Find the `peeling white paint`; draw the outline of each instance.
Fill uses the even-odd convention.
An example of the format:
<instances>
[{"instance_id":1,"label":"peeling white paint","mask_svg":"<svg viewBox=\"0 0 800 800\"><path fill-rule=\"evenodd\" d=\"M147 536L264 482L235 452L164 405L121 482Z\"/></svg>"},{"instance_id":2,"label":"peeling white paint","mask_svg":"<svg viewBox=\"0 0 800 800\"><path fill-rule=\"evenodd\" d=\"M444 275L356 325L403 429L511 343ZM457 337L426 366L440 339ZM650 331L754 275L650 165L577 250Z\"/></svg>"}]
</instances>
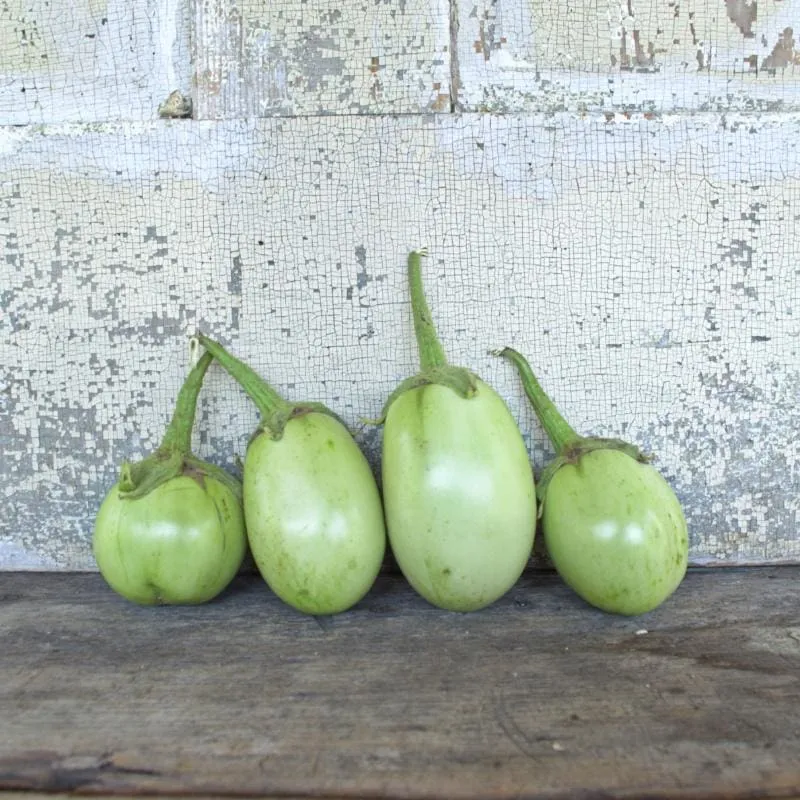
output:
<instances>
[{"instance_id":1,"label":"peeling white paint","mask_svg":"<svg viewBox=\"0 0 800 800\"><path fill-rule=\"evenodd\" d=\"M565 4L531 3L527 0L459 0L458 68L460 77L459 108L465 111L519 112L578 111L670 113L674 111L725 110L800 110L800 0L767 0L759 4L751 35L745 35L729 17L724 0L637 0L602 3L586 0ZM770 55L786 29L794 30L795 46L792 63L774 70L767 69Z\"/></svg>"},{"instance_id":2,"label":"peeling white paint","mask_svg":"<svg viewBox=\"0 0 800 800\"><path fill-rule=\"evenodd\" d=\"M258 0L248 0L232 5L222 0L198 0L194 4L194 28L195 106L198 119L209 119L284 116L417 113L450 110L450 12L448 0L391 0L382 3L356 2L334 6L314 6L300 0L288 0L279 4Z\"/></svg>"},{"instance_id":3,"label":"peeling white paint","mask_svg":"<svg viewBox=\"0 0 800 800\"><path fill-rule=\"evenodd\" d=\"M167 85L176 88L185 85L183 81L184 75L178 76L176 72L174 54L180 46L179 25L182 15L182 11L186 6L184 0L160 0L157 10L158 14L157 32L159 43L158 51L162 59L160 69Z\"/></svg>"},{"instance_id":4,"label":"peeling white paint","mask_svg":"<svg viewBox=\"0 0 800 800\"><path fill-rule=\"evenodd\" d=\"M189 94L191 79L189 44L188 8L185 0L76 0L67 4L45 0L32 0L28 3L12 3L0 8L0 126L66 122L91 122L156 119L159 104L174 90Z\"/></svg>"},{"instance_id":5,"label":"peeling white paint","mask_svg":"<svg viewBox=\"0 0 800 800\"><path fill-rule=\"evenodd\" d=\"M28 135L28 131L24 129L14 128L0 128L0 156L9 156L16 152Z\"/></svg>"},{"instance_id":6,"label":"peeling white paint","mask_svg":"<svg viewBox=\"0 0 800 800\"><path fill-rule=\"evenodd\" d=\"M789 445L800 437L800 250L800 115L707 115L609 120L563 114L532 116L351 117L40 128L21 135L0 128L0 142L14 141L0 156L0 278L4 312L0 322L0 434L2 438L0 542L15 544L0 553L0 565L91 569L90 540L93 516L123 457L139 457L158 443L187 364L186 337L200 327L222 339L289 397L322 400L345 416L375 463L380 435L358 421L376 414L393 386L416 369L404 275L406 251L427 243L426 280L438 327L452 361L473 367L507 397L530 445L537 470L548 453L511 369L486 351L508 343L528 354L547 388L578 430L626 437L652 451L686 505L695 563L800 561L800 454ZM201 402L196 440L199 453L232 467L257 419L254 409L224 375L212 369Z\"/></svg>"},{"instance_id":7,"label":"peeling white paint","mask_svg":"<svg viewBox=\"0 0 800 800\"><path fill-rule=\"evenodd\" d=\"M11 571L17 570L46 571L57 570L63 568L58 562L25 548L15 541L6 539L0 534L0 569Z\"/></svg>"}]
</instances>

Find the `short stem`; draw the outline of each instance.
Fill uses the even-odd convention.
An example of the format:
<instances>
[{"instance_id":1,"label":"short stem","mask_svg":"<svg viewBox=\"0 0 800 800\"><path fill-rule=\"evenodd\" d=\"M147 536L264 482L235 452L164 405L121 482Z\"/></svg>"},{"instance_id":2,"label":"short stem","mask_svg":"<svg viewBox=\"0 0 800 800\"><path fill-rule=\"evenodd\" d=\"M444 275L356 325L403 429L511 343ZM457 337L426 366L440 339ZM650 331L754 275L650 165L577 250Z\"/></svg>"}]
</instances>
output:
<instances>
[{"instance_id":1,"label":"short stem","mask_svg":"<svg viewBox=\"0 0 800 800\"><path fill-rule=\"evenodd\" d=\"M289 408L289 404L264 380L249 366L229 353L222 345L202 334L198 334L198 338L201 344L242 387L258 408L264 420L270 418L275 412Z\"/></svg>"},{"instance_id":2,"label":"short stem","mask_svg":"<svg viewBox=\"0 0 800 800\"><path fill-rule=\"evenodd\" d=\"M178 452L182 454L188 454L191 449L191 439L195 416L198 396L202 386L205 374L212 360L212 356L206 352L192 368L185 380L178 395L173 416L164 436L159 450L163 452Z\"/></svg>"},{"instance_id":3,"label":"short stem","mask_svg":"<svg viewBox=\"0 0 800 800\"><path fill-rule=\"evenodd\" d=\"M577 441L581 438L576 432L566 421L553 403L543 390L525 358L518 352L510 348L505 348L499 354L510 361L516 366L523 384L524 389L533 407L536 414L557 452L561 454L567 446Z\"/></svg>"},{"instance_id":4,"label":"short stem","mask_svg":"<svg viewBox=\"0 0 800 800\"><path fill-rule=\"evenodd\" d=\"M411 298L415 332L421 365L423 371L433 368L447 366L447 361L438 337L425 296L421 274L421 257L426 255L425 251L414 251L409 254L408 261L408 276Z\"/></svg>"},{"instance_id":5,"label":"short stem","mask_svg":"<svg viewBox=\"0 0 800 800\"><path fill-rule=\"evenodd\" d=\"M120 477L118 482L119 490L126 493L131 492L135 489L136 485L133 479L131 464L128 462L124 462L121 468Z\"/></svg>"}]
</instances>

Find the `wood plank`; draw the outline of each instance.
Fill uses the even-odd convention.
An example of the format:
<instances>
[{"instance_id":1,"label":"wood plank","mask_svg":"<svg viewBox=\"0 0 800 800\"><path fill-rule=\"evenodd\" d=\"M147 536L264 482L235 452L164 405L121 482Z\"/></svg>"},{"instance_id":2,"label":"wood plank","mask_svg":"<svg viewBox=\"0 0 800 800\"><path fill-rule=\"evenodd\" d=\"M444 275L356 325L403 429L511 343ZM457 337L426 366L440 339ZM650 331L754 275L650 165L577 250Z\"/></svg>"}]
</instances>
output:
<instances>
[{"instance_id":1,"label":"wood plank","mask_svg":"<svg viewBox=\"0 0 800 800\"><path fill-rule=\"evenodd\" d=\"M507 597L482 612L460 616L429 607L398 578L382 577L370 595L352 611L333 618L309 619L280 604L258 579L242 579L219 601L204 607L145 609L132 606L106 588L98 576L2 574L0 674L0 787L5 789L117 794L164 793L412 798L675 797L787 797L800 792L800 681L800 568L692 570L680 590L660 610L636 619L612 617L585 606L551 574L529 572Z\"/></svg>"},{"instance_id":2,"label":"wood plank","mask_svg":"<svg viewBox=\"0 0 800 800\"><path fill-rule=\"evenodd\" d=\"M196 118L202 119L343 114L395 114L450 111L450 16L448 0L392 0L376 3L365 0L332 6L300 0L284 0L278 4L267 0L243 0L234 4L221 0L193 0L193 51Z\"/></svg>"},{"instance_id":3,"label":"wood plank","mask_svg":"<svg viewBox=\"0 0 800 800\"><path fill-rule=\"evenodd\" d=\"M683 110L699 111L752 110L770 111L800 109L800 50L796 39L800 26L800 0L764 0L758 3L745 0L625 0L609 3L581 0L567 4L531 3L526 0L459 0L457 61L459 77L458 108L467 111L596 111L658 114Z\"/></svg>"},{"instance_id":4,"label":"wood plank","mask_svg":"<svg viewBox=\"0 0 800 800\"><path fill-rule=\"evenodd\" d=\"M0 799L5 800L75 800L75 795L71 794L48 792L7 792L0 789ZM93 800L141 800L141 795L107 794L96 794L92 793ZM341 800L338 798L324 797L320 795L301 797L297 794L290 797L280 797L276 795L270 795L268 800ZM150 797L156 797L160 800L181 800L187 795L165 794L150 795ZM216 800L220 795L203 795L193 794L193 800ZM362 796L361 800L370 800ZM789 800L797 800L797 798L789 798ZM258 795L250 795L254 798ZM265 798L268 795L260 795Z\"/></svg>"},{"instance_id":5,"label":"wood plank","mask_svg":"<svg viewBox=\"0 0 800 800\"><path fill-rule=\"evenodd\" d=\"M8 0L0 5L0 125L158 119L160 107L174 91L189 97L191 78L189 43L189 14L187 0L74 0L67 5L49 0Z\"/></svg>"},{"instance_id":6,"label":"wood plank","mask_svg":"<svg viewBox=\"0 0 800 800\"><path fill-rule=\"evenodd\" d=\"M657 464L677 489L689 517L693 563L800 561L800 497L796 491L797 453L786 443L800 440L800 239L800 116L709 116L608 122L596 118L449 116L433 118L332 118L4 130L0 134L0 234L5 242L0 271L4 310L0 323L1 429L4 457L0 462L0 564L6 568L91 569L90 538L94 514L122 459L140 457L157 445L187 363L186 337L200 327L228 343L289 397L321 400L343 414L376 465L381 433L359 421L377 415L390 390L417 368L405 282L405 254L427 243L426 281L440 333L452 361L474 367L509 400L540 470L549 454L512 369L486 351L509 342L530 356L546 387L579 430L630 439L658 455ZM233 469L257 420L254 408L216 368L201 399L196 443L201 454Z\"/></svg>"},{"instance_id":7,"label":"wood plank","mask_svg":"<svg viewBox=\"0 0 800 800\"><path fill-rule=\"evenodd\" d=\"M24 791L6 791L0 788L0 800L75 800L76 793ZM305 795L280 796L273 794L252 794L246 796L255 798L262 797L271 800L341 800L341 796ZM100 793L92 792L90 796L95 800L141 800L142 794ZM182 800L188 795L182 794L149 793L145 796L162 800ZM195 800L217 800L221 795L217 794L211 795L193 793L189 795ZM372 800L365 796L359 795L360 800ZM798 798L788 798L788 800L798 800Z\"/></svg>"}]
</instances>

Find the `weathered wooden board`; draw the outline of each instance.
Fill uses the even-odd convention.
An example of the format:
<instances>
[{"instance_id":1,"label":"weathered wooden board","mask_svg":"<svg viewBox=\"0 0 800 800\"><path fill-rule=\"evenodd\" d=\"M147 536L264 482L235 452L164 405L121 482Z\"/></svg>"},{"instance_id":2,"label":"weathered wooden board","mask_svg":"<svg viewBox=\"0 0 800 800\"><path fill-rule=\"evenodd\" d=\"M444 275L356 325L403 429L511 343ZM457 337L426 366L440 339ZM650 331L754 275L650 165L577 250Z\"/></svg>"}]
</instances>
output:
<instances>
[{"instance_id":1,"label":"weathered wooden board","mask_svg":"<svg viewBox=\"0 0 800 800\"><path fill-rule=\"evenodd\" d=\"M787 110L800 108L800 0L661 0L580 0L568 3L540 3L527 0L458 0L457 56L458 106L462 110L523 111L599 110L661 113L679 110Z\"/></svg>"},{"instance_id":2,"label":"weathered wooden board","mask_svg":"<svg viewBox=\"0 0 800 800\"><path fill-rule=\"evenodd\" d=\"M448 0L389 0L379 3L363 0L335 5L288 0L276 3L269 0L193 0L193 52L196 117L202 119L248 117L450 112L450 10Z\"/></svg>"},{"instance_id":3,"label":"weathered wooden board","mask_svg":"<svg viewBox=\"0 0 800 800\"><path fill-rule=\"evenodd\" d=\"M5 800L75 800L75 794L58 792L10 791L0 790L0 799ZM261 795L261 797L269 797L269 800L341 800L341 796L336 797L317 795L303 797L295 794L289 797L272 794L268 795ZM141 800L141 795L122 794L116 793L91 793L92 800ZM158 793L149 797L159 800L185 800L186 795L179 795ZM193 800L219 800L219 795L208 795L192 793ZM359 800L371 800L361 794ZM798 797L789 797L788 800L798 800ZM258 795L251 795L251 797L258 797ZM786 800L786 795L781 796Z\"/></svg>"},{"instance_id":4,"label":"weathered wooden board","mask_svg":"<svg viewBox=\"0 0 800 800\"><path fill-rule=\"evenodd\" d=\"M358 421L377 414L390 390L417 367L404 277L407 250L428 244L427 285L441 335L453 362L471 366L499 389L519 420L538 470L548 455L512 368L486 351L510 343L529 355L547 389L579 430L631 439L653 453L686 506L693 563L800 561L799 462L800 398L800 116L620 118L447 116L426 118L333 118L3 130L0 142L0 281L3 309L0 325L0 497L0 566L5 568L92 569L90 539L94 514L122 459L141 456L157 445L188 362L186 336L201 328L229 344L291 398L324 400L353 424L373 463L377 462L381 432ZM198 419L198 452L232 468L257 420L252 406L220 371L212 369Z\"/></svg>"},{"instance_id":5,"label":"weathered wooden board","mask_svg":"<svg viewBox=\"0 0 800 800\"><path fill-rule=\"evenodd\" d=\"M76 794L64 792L9 791L0 790L0 800L75 800ZM341 794L336 797L316 794L312 796L293 794L291 797L271 794L248 795L253 798L264 797L270 800L342 800ZM91 793L92 800L141 800L142 795L136 795L116 792ZM165 794L160 792L146 796L160 800L185 800L187 794ZM212 795L193 792L190 796L195 800L219 800L221 795ZM800 800L800 796L790 797L781 793L782 800ZM372 800L363 795L359 795L359 800ZM226 796L237 796L234 792Z\"/></svg>"},{"instance_id":6,"label":"weathered wooden board","mask_svg":"<svg viewBox=\"0 0 800 800\"><path fill-rule=\"evenodd\" d=\"M800 792L800 626L800 567L690 573L680 590L660 610L636 619L611 617L586 606L552 575L530 572L506 598L484 611L467 615L443 612L425 604L401 579L384 577L354 610L330 619L307 618L282 605L257 578L239 581L220 601L204 607L147 609L131 606L106 588L99 576L0 575L0 675L0 788L132 794L142 792L403 798L702 797L729 798L786 797Z\"/></svg>"},{"instance_id":7,"label":"weathered wooden board","mask_svg":"<svg viewBox=\"0 0 800 800\"><path fill-rule=\"evenodd\" d=\"M191 81L188 3L184 0L75 0L65 3L54 0L4 0L0 5L0 125L17 125L33 123L84 122L157 119L161 105L172 92L179 91L188 97Z\"/></svg>"},{"instance_id":8,"label":"weathered wooden board","mask_svg":"<svg viewBox=\"0 0 800 800\"><path fill-rule=\"evenodd\" d=\"M72 793L45 791L47 792L27 791L5 791L0 788L0 800L75 800L76 795ZM341 795L335 797L316 794L312 796L293 794L291 797L271 794L249 795L249 797L267 797L271 800L342 800ZM141 800L142 795L136 795L116 792L112 793L105 792L99 793L92 792L92 800ZM146 796L160 800L185 800L187 794L165 794L160 792ZM191 793L192 800L219 800L221 795L210 795L199 793ZM781 793L782 800L800 800L800 795L794 797ZM361 793L358 800L372 800ZM237 796L234 792L225 796Z\"/></svg>"}]
</instances>

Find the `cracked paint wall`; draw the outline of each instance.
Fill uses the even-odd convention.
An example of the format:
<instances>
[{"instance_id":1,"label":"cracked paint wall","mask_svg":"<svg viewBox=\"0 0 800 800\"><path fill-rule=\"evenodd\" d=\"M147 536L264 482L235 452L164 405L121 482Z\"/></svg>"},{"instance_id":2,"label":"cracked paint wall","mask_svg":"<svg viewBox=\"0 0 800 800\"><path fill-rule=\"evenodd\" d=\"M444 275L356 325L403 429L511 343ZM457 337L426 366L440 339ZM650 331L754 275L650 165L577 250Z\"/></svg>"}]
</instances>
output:
<instances>
[{"instance_id":1,"label":"cracked paint wall","mask_svg":"<svg viewBox=\"0 0 800 800\"><path fill-rule=\"evenodd\" d=\"M224 0L196 0L194 18L194 63L198 116L202 119L253 116L291 116L349 114L421 113L450 110L449 4L444 0L391 0L379 3L360 0L333 5L296 2L276 3L265 0L245 0L233 4Z\"/></svg>"},{"instance_id":2,"label":"cracked paint wall","mask_svg":"<svg viewBox=\"0 0 800 800\"><path fill-rule=\"evenodd\" d=\"M376 467L381 433L361 420L376 415L395 384L415 371L415 350L404 274L407 250L427 245L426 282L438 328L452 362L472 367L500 390L519 421L538 471L550 454L511 367L486 351L509 343L528 355L546 388L579 431L628 438L653 453L687 509L693 563L800 562L800 239L800 117L794 37L800 2L672 2L571 3L568 8L501 0L489 4L397 1L324 13L302 2L266 3L83 3L68 17L49 6L0 2L0 569L94 569L90 546L93 517L123 458L140 458L158 444L188 363L187 337L199 328L221 339L290 398L322 400L344 416ZM258 415L222 370L211 369L201 399L194 441L199 454L235 472ZM159 108L174 90L193 101L193 119L158 120Z\"/></svg>"},{"instance_id":3,"label":"cracked paint wall","mask_svg":"<svg viewBox=\"0 0 800 800\"><path fill-rule=\"evenodd\" d=\"M500 389L519 419L539 468L547 452L512 371L486 350L509 343L529 354L547 387L578 429L632 440L653 451L687 508L694 561L779 561L800 558L798 483L798 453L786 433L800 431L799 270L795 232L800 214L800 115L756 123L745 117L613 121L556 117L351 118L346 126L334 118L106 127L91 134L72 126L6 135L2 157L3 329L4 526L0 546L7 566L89 568L92 517L122 458L137 457L157 445L187 364L186 336L200 328L225 341L289 397L321 400L343 414L376 464L380 434L359 419L376 415L392 387L416 368L405 285L405 253L423 243L432 249L425 272L437 323L452 361L472 366ZM256 422L255 410L223 374L214 369L203 396L196 437L200 454L233 469Z\"/></svg>"},{"instance_id":4,"label":"cracked paint wall","mask_svg":"<svg viewBox=\"0 0 800 800\"><path fill-rule=\"evenodd\" d=\"M457 51L460 80L459 109L496 112L533 111L592 111L647 112L755 110L767 111L796 110L800 107L800 50L794 33L800 34L800 3L789 0L583 0L559 6L526 0L457 0L459 25Z\"/></svg>"},{"instance_id":5,"label":"cracked paint wall","mask_svg":"<svg viewBox=\"0 0 800 800\"><path fill-rule=\"evenodd\" d=\"M73 0L69 4L48 0L0 0L0 125L13 125L61 122L93 122L156 119L159 104L175 89L188 93L192 81L189 47L189 8L183 0Z\"/></svg>"}]
</instances>

